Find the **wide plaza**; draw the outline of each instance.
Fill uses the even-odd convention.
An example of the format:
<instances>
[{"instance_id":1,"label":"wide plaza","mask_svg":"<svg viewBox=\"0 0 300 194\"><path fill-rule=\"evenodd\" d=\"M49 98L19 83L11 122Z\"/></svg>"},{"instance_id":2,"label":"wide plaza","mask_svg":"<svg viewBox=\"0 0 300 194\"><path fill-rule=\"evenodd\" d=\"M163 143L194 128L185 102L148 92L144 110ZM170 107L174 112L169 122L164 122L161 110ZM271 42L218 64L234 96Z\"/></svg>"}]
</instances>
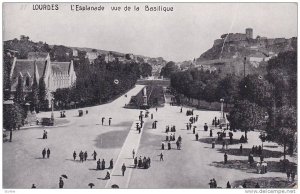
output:
<instances>
[{"instance_id":1,"label":"wide plaza","mask_svg":"<svg viewBox=\"0 0 300 194\"><path fill-rule=\"evenodd\" d=\"M61 125L50 127L31 127L14 132L12 142L3 143L3 187L28 189L34 184L39 188L58 188L59 177L64 174L69 178L64 180L64 188L83 189L89 188L88 184L93 183L95 189L110 188L115 183L121 188L209 188L209 180L213 178L217 181L219 187L226 188L226 183L250 178L271 177L286 178L286 173L269 171L265 174L260 174L247 170L217 167L213 163L223 161L222 145L217 144L213 150L210 143L204 141L211 138L208 131L204 131L203 127L206 122L211 129L211 122L215 117L219 118L221 114L217 111L194 110L194 116L199 115L198 120L194 125L199 136L199 141L196 141L192 130L186 130L186 124L191 116L186 116L185 112L192 108L184 107L180 114L180 106L170 106L168 96L164 106L157 109L153 108L149 109L150 114L153 114L153 119L145 117L145 123L140 134L136 131L135 124L139 119L140 109L124 109L125 104L129 103L130 97L137 94L145 86L137 85L127 93L127 97L123 95L109 103L92 107L80 108L85 112L82 117L78 117L78 109L66 110L66 118L61 119L59 110L54 112L54 116L58 123L62 120ZM178 151L173 141L171 150L161 150L161 144L166 137L165 129L167 125L176 127L175 138L182 137L182 148ZM107 168L112 158L114 162L114 167L111 171L111 176L109 180L104 180L107 170L96 170L96 162L92 156L94 149L97 153L97 159L105 159ZM135 149L136 157L151 157L151 167L147 169L133 168L132 149ZM251 149L253 145L260 146L259 131L250 131L248 135L248 143L242 145L244 149ZM282 152L283 148L275 143L271 142L264 142L264 149L273 152ZM78 159L74 161L72 155L75 150L78 155L81 150L88 153L88 160L82 163ZM228 155L228 160L248 160L247 156ZM49 159L42 159L42 152L44 148L52 150ZM278 162L283 156L269 157L264 160ZM245 133L238 131L234 133L233 139L238 139ZM50 117L51 112L38 113L38 117ZM239 149L240 143L229 145L229 149ZM123 163L128 167L123 177L121 167ZM48 131L48 139L42 139L44 129ZM220 130L213 128L213 135L215 139ZM297 164L296 157L286 156L291 161ZM152 123L157 120L157 128L152 130ZM160 161L160 153L163 153L164 161ZM105 117L104 125L101 124L101 117ZM109 127L108 123L110 117L112 122ZM255 161L259 161L259 157L254 157Z\"/></svg>"}]
</instances>

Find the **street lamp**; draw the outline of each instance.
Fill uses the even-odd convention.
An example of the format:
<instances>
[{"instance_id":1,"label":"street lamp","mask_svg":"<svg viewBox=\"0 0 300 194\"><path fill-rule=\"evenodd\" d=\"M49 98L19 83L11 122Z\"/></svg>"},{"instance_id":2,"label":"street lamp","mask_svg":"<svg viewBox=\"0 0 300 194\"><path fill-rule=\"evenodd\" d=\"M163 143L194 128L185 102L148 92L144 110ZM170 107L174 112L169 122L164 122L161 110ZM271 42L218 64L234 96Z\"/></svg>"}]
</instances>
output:
<instances>
[{"instance_id":1,"label":"street lamp","mask_svg":"<svg viewBox=\"0 0 300 194\"><path fill-rule=\"evenodd\" d=\"M222 98L220 99L221 105L221 118L224 119L224 112L223 107L224 99Z\"/></svg>"},{"instance_id":2,"label":"street lamp","mask_svg":"<svg viewBox=\"0 0 300 194\"><path fill-rule=\"evenodd\" d=\"M12 99L4 101L4 103L3 104L7 106L12 106L14 103ZM12 131L13 127L10 127L10 138L9 140L11 143L12 139Z\"/></svg>"},{"instance_id":3,"label":"street lamp","mask_svg":"<svg viewBox=\"0 0 300 194\"><path fill-rule=\"evenodd\" d=\"M54 121L54 111L53 113L54 109L54 98L52 98L51 101L51 120Z\"/></svg>"}]
</instances>

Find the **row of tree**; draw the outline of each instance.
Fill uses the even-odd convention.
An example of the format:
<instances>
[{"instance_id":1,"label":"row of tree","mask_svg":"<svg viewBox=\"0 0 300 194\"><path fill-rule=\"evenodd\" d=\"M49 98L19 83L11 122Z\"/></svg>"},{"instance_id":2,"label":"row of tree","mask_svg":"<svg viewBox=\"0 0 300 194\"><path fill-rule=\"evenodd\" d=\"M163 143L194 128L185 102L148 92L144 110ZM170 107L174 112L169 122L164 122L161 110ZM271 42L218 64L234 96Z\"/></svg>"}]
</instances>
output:
<instances>
[{"instance_id":1,"label":"row of tree","mask_svg":"<svg viewBox=\"0 0 300 194\"><path fill-rule=\"evenodd\" d=\"M223 78L217 73L210 73L195 69L182 72L176 72L171 74L171 86L179 93L188 97L211 102L218 101L222 98L228 103L234 104L233 109L229 112L228 118L232 128L244 131L247 139L247 132L256 129L262 129L266 134L266 140L275 141L284 146L284 156L286 153L286 148L289 147L291 152L295 143L295 134L297 130L296 121L297 111L297 52L293 51L281 53L276 57L268 60L267 71L260 75L256 74L248 75L245 77L241 77L234 75L228 75Z\"/></svg>"}]
</instances>

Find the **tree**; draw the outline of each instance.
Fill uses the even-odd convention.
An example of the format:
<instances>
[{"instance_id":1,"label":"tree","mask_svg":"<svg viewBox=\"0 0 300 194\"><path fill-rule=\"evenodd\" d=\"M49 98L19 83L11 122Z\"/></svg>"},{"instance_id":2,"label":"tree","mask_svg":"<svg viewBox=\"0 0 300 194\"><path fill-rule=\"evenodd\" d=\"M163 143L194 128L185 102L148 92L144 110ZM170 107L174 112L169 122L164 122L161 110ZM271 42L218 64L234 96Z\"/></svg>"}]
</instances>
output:
<instances>
[{"instance_id":1,"label":"tree","mask_svg":"<svg viewBox=\"0 0 300 194\"><path fill-rule=\"evenodd\" d=\"M166 77L166 78L170 78L172 74L178 71L179 70L177 65L174 63L176 62L170 61L163 67L162 67L160 75Z\"/></svg>"},{"instance_id":2,"label":"tree","mask_svg":"<svg viewBox=\"0 0 300 194\"><path fill-rule=\"evenodd\" d=\"M10 142L12 139L12 130L18 128L16 127L22 126L23 120L24 122L25 115L24 111L20 105L15 103L16 104L4 104L3 109L3 128L9 131L10 131Z\"/></svg>"},{"instance_id":3,"label":"tree","mask_svg":"<svg viewBox=\"0 0 300 194\"><path fill-rule=\"evenodd\" d=\"M33 79L33 83L31 87L32 88L30 93L29 96L29 100L31 103L32 108L36 110L38 113L39 109L39 102L38 89L38 85L35 73L34 75Z\"/></svg>"},{"instance_id":4,"label":"tree","mask_svg":"<svg viewBox=\"0 0 300 194\"><path fill-rule=\"evenodd\" d=\"M217 88L217 96L218 96L224 99L226 104L229 103L234 103L234 102L238 97L238 90L237 90L239 83L239 79L237 76L233 75L227 75L227 76L219 81Z\"/></svg>"},{"instance_id":5,"label":"tree","mask_svg":"<svg viewBox=\"0 0 300 194\"><path fill-rule=\"evenodd\" d=\"M269 121L270 123L267 128L266 133L267 131L267 139L271 141L274 141L283 146L284 159L285 159L286 151L286 147L288 146L291 148L295 142L295 138L297 130L297 114L296 107L283 106L278 108L277 109L274 114ZM289 149L292 150L294 149Z\"/></svg>"},{"instance_id":6,"label":"tree","mask_svg":"<svg viewBox=\"0 0 300 194\"><path fill-rule=\"evenodd\" d=\"M286 105L291 106L297 106L297 52L295 51L287 51L289 52L279 53L278 56L273 58L268 61L267 70L267 78L275 87L274 95L276 102L276 106L282 106Z\"/></svg>"},{"instance_id":7,"label":"tree","mask_svg":"<svg viewBox=\"0 0 300 194\"><path fill-rule=\"evenodd\" d=\"M44 110L47 110L48 108L49 103L47 99L47 94L46 85L44 79L44 77L41 77L39 81L38 90L38 97L40 104L40 108Z\"/></svg>"},{"instance_id":8,"label":"tree","mask_svg":"<svg viewBox=\"0 0 300 194\"><path fill-rule=\"evenodd\" d=\"M20 104L22 104L24 101L24 97L25 97L24 93L24 89L23 80L21 76L18 77L18 82L16 88L15 97L15 101Z\"/></svg>"},{"instance_id":9,"label":"tree","mask_svg":"<svg viewBox=\"0 0 300 194\"><path fill-rule=\"evenodd\" d=\"M245 138L247 141L247 132L251 130L258 129L264 125L265 121L265 109L261 107L254 103L252 103L247 100L242 100L244 101L237 101L232 109L229 114L228 119L230 123L230 126L234 128L234 129L238 129L245 132Z\"/></svg>"},{"instance_id":10,"label":"tree","mask_svg":"<svg viewBox=\"0 0 300 194\"><path fill-rule=\"evenodd\" d=\"M143 77L147 77L152 75L152 66L147 63L142 63L140 66L140 73Z\"/></svg>"},{"instance_id":11,"label":"tree","mask_svg":"<svg viewBox=\"0 0 300 194\"><path fill-rule=\"evenodd\" d=\"M212 80L205 86L203 93L203 99L206 101L212 103L210 102L218 101L220 99L217 95L217 82Z\"/></svg>"},{"instance_id":12,"label":"tree","mask_svg":"<svg viewBox=\"0 0 300 194\"><path fill-rule=\"evenodd\" d=\"M261 76L256 74L252 74L254 75L248 75L243 79L241 81L239 85L239 95L241 99L244 99L254 103L256 103L260 106L266 107L269 106L272 98L272 92L273 94L272 86L268 81Z\"/></svg>"}]
</instances>

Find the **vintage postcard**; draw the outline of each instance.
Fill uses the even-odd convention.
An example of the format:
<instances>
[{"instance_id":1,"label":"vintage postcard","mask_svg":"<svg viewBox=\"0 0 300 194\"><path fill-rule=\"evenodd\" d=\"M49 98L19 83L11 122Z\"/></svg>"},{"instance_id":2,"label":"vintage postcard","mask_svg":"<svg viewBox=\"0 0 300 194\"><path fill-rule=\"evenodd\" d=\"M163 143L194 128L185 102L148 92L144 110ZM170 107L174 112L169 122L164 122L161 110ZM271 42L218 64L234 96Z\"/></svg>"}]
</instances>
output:
<instances>
[{"instance_id":1,"label":"vintage postcard","mask_svg":"<svg viewBox=\"0 0 300 194\"><path fill-rule=\"evenodd\" d=\"M2 3L3 35L2 69L3 97L2 189L9 193L19 189L206 189L242 190L251 189L281 189L292 194L297 188L298 175L297 166L297 65L298 3L162 3L44 3Z\"/></svg>"}]
</instances>

